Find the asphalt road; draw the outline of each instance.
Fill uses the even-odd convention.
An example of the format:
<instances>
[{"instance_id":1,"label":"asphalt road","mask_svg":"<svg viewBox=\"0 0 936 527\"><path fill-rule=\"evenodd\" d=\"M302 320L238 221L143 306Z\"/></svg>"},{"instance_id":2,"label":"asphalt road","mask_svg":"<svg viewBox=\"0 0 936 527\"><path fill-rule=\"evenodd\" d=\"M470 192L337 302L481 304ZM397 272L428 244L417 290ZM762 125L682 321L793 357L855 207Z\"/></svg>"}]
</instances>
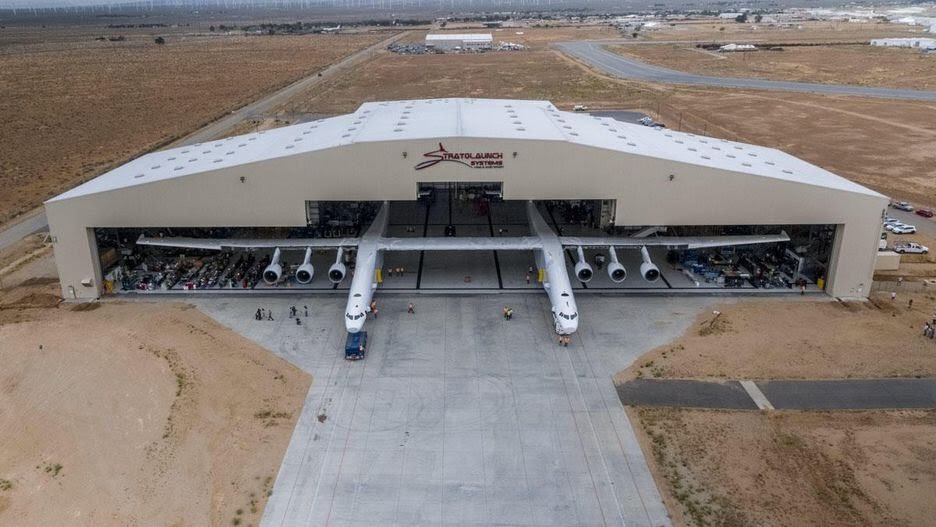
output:
<instances>
[{"instance_id":1,"label":"asphalt road","mask_svg":"<svg viewBox=\"0 0 936 527\"><path fill-rule=\"evenodd\" d=\"M757 386L775 410L841 410L919 408L936 408L936 379L889 379L808 380L756 382ZM756 405L737 381L723 383L687 380L637 379L618 386L617 390L623 405L740 409L756 409Z\"/></svg>"},{"instance_id":2,"label":"asphalt road","mask_svg":"<svg viewBox=\"0 0 936 527\"><path fill-rule=\"evenodd\" d=\"M403 37L407 32L401 32L349 56L319 72L314 73L239 109L224 117L170 144L165 148L170 148L209 141L216 138L248 118L262 114L287 101L300 92L323 82L333 77L377 52L396 40ZM28 235L48 228L48 223L43 206L39 206L19 220L0 232L0 251Z\"/></svg>"},{"instance_id":3,"label":"asphalt road","mask_svg":"<svg viewBox=\"0 0 936 527\"><path fill-rule=\"evenodd\" d=\"M644 81L680 84L701 85L726 88L736 88L837 95L876 97L931 101L936 101L936 91L921 91L900 89L781 81L717 77L691 74L652 65L614 53L606 49L603 43L585 41L558 43L559 49L586 62L607 73L621 78Z\"/></svg>"}]
</instances>

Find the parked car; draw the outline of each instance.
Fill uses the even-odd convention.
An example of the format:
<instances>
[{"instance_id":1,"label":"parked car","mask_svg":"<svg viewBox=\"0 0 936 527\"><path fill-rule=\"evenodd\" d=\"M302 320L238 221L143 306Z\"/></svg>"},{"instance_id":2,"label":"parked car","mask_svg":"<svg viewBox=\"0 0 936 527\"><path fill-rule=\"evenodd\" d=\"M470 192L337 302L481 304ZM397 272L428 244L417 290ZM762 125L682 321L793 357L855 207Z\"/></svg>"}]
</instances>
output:
<instances>
[{"instance_id":1,"label":"parked car","mask_svg":"<svg viewBox=\"0 0 936 527\"><path fill-rule=\"evenodd\" d=\"M936 213L934 213L934 211L927 209L919 209L915 211L917 215L928 218L932 218Z\"/></svg>"},{"instance_id":2,"label":"parked car","mask_svg":"<svg viewBox=\"0 0 936 527\"><path fill-rule=\"evenodd\" d=\"M907 225L903 223L898 221L899 222L885 223L884 226L886 230L891 231L898 227L903 227Z\"/></svg>"},{"instance_id":3,"label":"parked car","mask_svg":"<svg viewBox=\"0 0 936 527\"><path fill-rule=\"evenodd\" d=\"M584 112L588 110L588 106L580 104L576 104L573 108L573 111L578 112Z\"/></svg>"},{"instance_id":4,"label":"parked car","mask_svg":"<svg viewBox=\"0 0 936 527\"><path fill-rule=\"evenodd\" d=\"M902 201L901 202L897 202L893 204L893 207L899 210L908 211L912 211L915 209L908 202Z\"/></svg>"},{"instance_id":5,"label":"parked car","mask_svg":"<svg viewBox=\"0 0 936 527\"><path fill-rule=\"evenodd\" d=\"M928 247L914 242L908 242L906 243L899 243L894 245L894 251L901 254L907 253L914 254L928 254Z\"/></svg>"},{"instance_id":6,"label":"parked car","mask_svg":"<svg viewBox=\"0 0 936 527\"><path fill-rule=\"evenodd\" d=\"M883 221L884 224L888 224L899 223L900 221L896 218L888 216L886 216Z\"/></svg>"},{"instance_id":7,"label":"parked car","mask_svg":"<svg viewBox=\"0 0 936 527\"><path fill-rule=\"evenodd\" d=\"M903 225L892 228L892 232L896 234L913 234L917 232L916 228L912 225Z\"/></svg>"}]
</instances>

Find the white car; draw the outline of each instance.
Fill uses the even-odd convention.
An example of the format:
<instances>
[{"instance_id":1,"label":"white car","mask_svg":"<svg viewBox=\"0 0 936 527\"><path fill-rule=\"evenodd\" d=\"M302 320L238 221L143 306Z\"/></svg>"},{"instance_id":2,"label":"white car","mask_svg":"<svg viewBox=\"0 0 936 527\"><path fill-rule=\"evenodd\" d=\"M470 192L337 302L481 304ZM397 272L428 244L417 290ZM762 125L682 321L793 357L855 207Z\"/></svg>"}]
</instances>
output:
<instances>
[{"instance_id":1,"label":"white car","mask_svg":"<svg viewBox=\"0 0 936 527\"><path fill-rule=\"evenodd\" d=\"M914 254L928 254L928 247L914 242L910 242L908 243L899 243L894 245L894 251L901 254L907 253Z\"/></svg>"},{"instance_id":2,"label":"white car","mask_svg":"<svg viewBox=\"0 0 936 527\"><path fill-rule=\"evenodd\" d=\"M897 221L897 222L888 223L884 224L884 228L889 231L893 231L896 228L905 226L906 225L901 222Z\"/></svg>"},{"instance_id":3,"label":"white car","mask_svg":"<svg viewBox=\"0 0 936 527\"><path fill-rule=\"evenodd\" d=\"M888 216L886 216L883 221L884 225L885 224L899 223L900 221L896 218Z\"/></svg>"},{"instance_id":4,"label":"white car","mask_svg":"<svg viewBox=\"0 0 936 527\"><path fill-rule=\"evenodd\" d=\"M913 234L917 232L915 226L911 225L903 225L899 226L895 226L892 230L896 234Z\"/></svg>"},{"instance_id":5,"label":"white car","mask_svg":"<svg viewBox=\"0 0 936 527\"><path fill-rule=\"evenodd\" d=\"M905 211L912 211L914 210L912 206L908 202L902 201L894 204L893 205L894 208Z\"/></svg>"}]
</instances>

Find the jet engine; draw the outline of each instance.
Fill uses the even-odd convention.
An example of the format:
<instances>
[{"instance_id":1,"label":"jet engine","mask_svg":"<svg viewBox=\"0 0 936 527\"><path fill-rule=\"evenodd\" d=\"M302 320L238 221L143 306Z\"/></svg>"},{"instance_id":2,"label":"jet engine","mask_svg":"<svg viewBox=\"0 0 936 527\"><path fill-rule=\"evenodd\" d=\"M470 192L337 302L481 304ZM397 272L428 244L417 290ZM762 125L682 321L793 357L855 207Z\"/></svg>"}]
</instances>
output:
<instances>
[{"instance_id":1,"label":"jet engine","mask_svg":"<svg viewBox=\"0 0 936 527\"><path fill-rule=\"evenodd\" d=\"M609 278L616 283L621 283L627 278L627 272L624 266L618 260L614 247L612 245L608 250L610 261L607 270Z\"/></svg>"},{"instance_id":2,"label":"jet engine","mask_svg":"<svg viewBox=\"0 0 936 527\"><path fill-rule=\"evenodd\" d=\"M578 247L577 253L578 260L575 266L575 274L579 281L585 283L589 282L593 276L593 271L591 266L586 261L582 247Z\"/></svg>"},{"instance_id":3,"label":"jet engine","mask_svg":"<svg viewBox=\"0 0 936 527\"><path fill-rule=\"evenodd\" d=\"M640 269L641 274L647 282L656 282L660 277L660 272L658 267L652 262L648 251L646 247L641 247L641 255L643 263L641 264Z\"/></svg>"},{"instance_id":4,"label":"jet engine","mask_svg":"<svg viewBox=\"0 0 936 527\"><path fill-rule=\"evenodd\" d=\"M279 248L275 248L271 262L263 271L263 279L266 283L271 285L277 283L280 279L282 275L282 266L280 262L281 252Z\"/></svg>"},{"instance_id":5,"label":"jet engine","mask_svg":"<svg viewBox=\"0 0 936 527\"><path fill-rule=\"evenodd\" d=\"M314 268L311 262L312 249L307 247L303 262L297 270L296 273L296 278L299 283L303 284L307 284L311 282L314 276Z\"/></svg>"},{"instance_id":6,"label":"jet engine","mask_svg":"<svg viewBox=\"0 0 936 527\"><path fill-rule=\"evenodd\" d=\"M339 247L335 263L329 268L328 277L330 281L336 284L341 282L346 275L347 270L345 264L342 262L343 250Z\"/></svg>"}]
</instances>

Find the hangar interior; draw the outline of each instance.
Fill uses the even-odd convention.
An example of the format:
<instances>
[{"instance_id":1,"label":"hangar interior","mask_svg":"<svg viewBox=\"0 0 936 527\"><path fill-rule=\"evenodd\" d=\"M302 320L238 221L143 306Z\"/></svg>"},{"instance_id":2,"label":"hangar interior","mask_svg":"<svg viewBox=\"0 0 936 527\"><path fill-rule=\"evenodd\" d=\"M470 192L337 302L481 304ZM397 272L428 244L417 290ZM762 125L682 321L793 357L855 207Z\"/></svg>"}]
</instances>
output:
<instances>
[{"instance_id":1,"label":"hangar interior","mask_svg":"<svg viewBox=\"0 0 936 527\"><path fill-rule=\"evenodd\" d=\"M589 200L537 200L538 209L557 234L570 236L705 236L773 234L783 230L789 234L790 242L699 250L669 250L653 247L650 254L661 270L660 281L646 282L638 272L642 260L637 250L619 250L616 254L629 273L626 279L615 283L606 272L607 250L585 249L585 256L596 272L588 283L575 279L576 251L566 250L570 280L576 289L596 291L737 290L787 292L803 284L810 291L822 290L834 242L835 225L668 226L664 228L614 225L615 200ZM181 236L215 238L335 238L359 236L370 225L381 203L372 201L306 201L306 227L124 228L99 228L94 231L106 293L212 291L347 290L354 269L355 251L345 250L340 257L351 273L336 284L325 273L338 257L336 249L319 249L312 254L313 278L305 283L297 278L297 270L303 262L304 252L293 250L283 255L284 272L280 281L270 284L263 279L263 271L271 260L272 250L236 250L214 251L135 245L137 237ZM468 236L473 237L526 236L531 234L523 200L503 200L501 182L438 182L418 184L416 201L391 201L387 236L398 237ZM386 253L381 274L381 288L388 291L473 289L486 290L512 290L537 289L540 283L532 251L422 251Z\"/></svg>"},{"instance_id":2,"label":"hangar interior","mask_svg":"<svg viewBox=\"0 0 936 527\"><path fill-rule=\"evenodd\" d=\"M566 272L572 277L578 249L595 269L591 281L569 280L577 290L635 292L710 291L790 292L805 280L807 289L845 298L862 298L869 293L886 197L779 150L620 122L610 118L560 110L547 101L476 99L433 99L365 103L354 113L147 154L47 201L46 205L63 295L67 299L94 298L107 293L199 291L324 291L349 288L350 275L333 284L328 272L339 256L350 271L354 263L354 242L340 252L325 238L353 238L365 231L384 201L389 203L387 238L520 237L532 234L526 208L531 200L544 222L565 239L610 236L630 240L617 253L628 274L616 282L606 272L610 252L606 246L566 243ZM483 250L381 251L380 290L519 290L540 287L533 250L489 250L506 244L486 243ZM649 247L649 257L660 268L661 278L651 282L641 278L641 237L713 237L737 235L777 235L782 229L790 241L689 251ZM147 247L134 243L142 233L147 237L242 238L266 240L219 253L190 249ZM262 267L277 239L310 238L313 275L300 283L295 274L306 253L300 247L282 251L284 281L266 284Z\"/></svg>"}]
</instances>

